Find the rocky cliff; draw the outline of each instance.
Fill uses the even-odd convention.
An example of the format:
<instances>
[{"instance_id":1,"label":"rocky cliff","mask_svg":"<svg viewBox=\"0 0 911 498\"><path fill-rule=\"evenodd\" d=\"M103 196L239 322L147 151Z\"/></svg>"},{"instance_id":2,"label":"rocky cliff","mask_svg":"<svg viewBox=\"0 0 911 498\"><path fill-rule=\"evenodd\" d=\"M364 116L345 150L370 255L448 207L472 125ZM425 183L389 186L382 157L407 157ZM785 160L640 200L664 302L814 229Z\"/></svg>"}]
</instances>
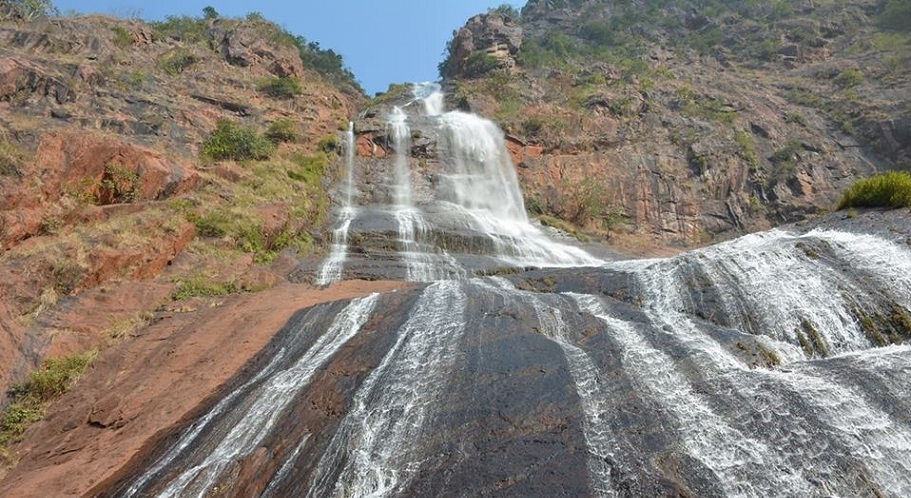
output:
<instances>
[{"instance_id":1,"label":"rocky cliff","mask_svg":"<svg viewBox=\"0 0 911 498\"><path fill-rule=\"evenodd\" d=\"M780 2L776 5L727 1L697 2L684 1L640 2L530 0L520 13L504 7L471 19L450 42L449 58L440 66L454 103L496 118L510 136L511 148L525 188L529 210L563 219L604 234L624 234L613 242L640 246L648 243L695 245L800 219L833 208L841 187L878 169L911 169L911 118L909 78L911 33L897 18L907 14L899 2Z\"/></svg>"},{"instance_id":2,"label":"rocky cliff","mask_svg":"<svg viewBox=\"0 0 911 498\"><path fill-rule=\"evenodd\" d=\"M197 312L277 285L298 258L314 254L313 234L321 227L329 202L324 189L333 179L338 134L365 97L333 52L325 52L255 14L242 19L175 17L153 24L103 17L20 18L0 21L0 349L0 389L22 382L43 360L113 347L150 323L185 315L191 321ZM0 446L19 438L17 420L4 418ZM244 156L257 146L255 160Z\"/></svg>"}]
</instances>

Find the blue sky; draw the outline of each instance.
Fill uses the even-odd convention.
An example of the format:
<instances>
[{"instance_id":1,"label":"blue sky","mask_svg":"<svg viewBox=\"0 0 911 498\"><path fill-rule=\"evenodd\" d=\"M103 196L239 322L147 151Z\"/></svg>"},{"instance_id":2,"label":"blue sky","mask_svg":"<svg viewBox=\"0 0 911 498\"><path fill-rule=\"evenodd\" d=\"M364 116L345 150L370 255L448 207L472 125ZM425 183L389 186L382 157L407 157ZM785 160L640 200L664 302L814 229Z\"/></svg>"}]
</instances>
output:
<instances>
[{"instance_id":1,"label":"blue sky","mask_svg":"<svg viewBox=\"0 0 911 498\"><path fill-rule=\"evenodd\" d=\"M452 31L462 26L469 17L505 3L520 8L526 0L331 0L298 2L286 0L255 2L230 0L226 1L167 0L152 2L137 0L53 0L61 13L94 13L159 20L168 15L186 15L201 16L203 7L211 5L223 16L239 17L256 10L296 35L303 35L309 40L319 42L322 48L331 48L343 56L345 64L353 71L369 95L385 90L390 83L434 80L438 78L437 67L446 43L451 37Z\"/></svg>"}]
</instances>

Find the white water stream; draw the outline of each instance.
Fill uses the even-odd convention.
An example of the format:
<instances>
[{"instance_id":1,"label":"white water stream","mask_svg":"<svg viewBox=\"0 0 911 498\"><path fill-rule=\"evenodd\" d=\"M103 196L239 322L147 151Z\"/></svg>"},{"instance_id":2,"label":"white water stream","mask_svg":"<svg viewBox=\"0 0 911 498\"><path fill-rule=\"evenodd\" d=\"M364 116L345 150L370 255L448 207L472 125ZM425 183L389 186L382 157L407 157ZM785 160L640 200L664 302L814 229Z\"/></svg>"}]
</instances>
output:
<instances>
[{"instance_id":1,"label":"white water stream","mask_svg":"<svg viewBox=\"0 0 911 498\"><path fill-rule=\"evenodd\" d=\"M182 473L170 482L159 494L159 498L176 497L204 497L220 477L226 466L249 454L269 432L297 393L309 384L311 378L320 366L327 361L349 340L354 337L369 317L380 295L373 294L367 297L354 300L344 310L340 312L325 333L318 338L313 345L288 368L275 372L273 365L284 355L278 354L267 367L243 387L235 391L222 402L231 401L248 386L268 375L268 377L252 396L245 398L246 403L239 408L234 405L233 412L240 417L233 427L206 456L203 461ZM217 406L208 416L183 438L173 450L162 459L163 464L154 466L132 489L138 489L152 473L156 472L192 444L202 429L224 409Z\"/></svg>"},{"instance_id":2,"label":"white water stream","mask_svg":"<svg viewBox=\"0 0 911 498\"><path fill-rule=\"evenodd\" d=\"M353 122L349 122L343 145L345 153L345 168L346 182L344 186L344 203L339 212L336 222L336 226L332 231L331 243L328 256L319 269L314 282L318 285L326 285L341 280L344 263L347 259L348 245L348 234L352 222L357 216L358 212L353 203L354 194L356 190L354 179L354 166L356 143Z\"/></svg>"},{"instance_id":3,"label":"white water stream","mask_svg":"<svg viewBox=\"0 0 911 498\"><path fill-rule=\"evenodd\" d=\"M404 325L400 329L395 343L356 393L353 406L341 423L318 464L308 497L388 496L400 490L418 469L421 462L421 443L425 422L436 410L444 393L443 389L448 374L456 362L456 347L464 331L465 297L459 282L441 281L426 288Z\"/></svg>"}]
</instances>

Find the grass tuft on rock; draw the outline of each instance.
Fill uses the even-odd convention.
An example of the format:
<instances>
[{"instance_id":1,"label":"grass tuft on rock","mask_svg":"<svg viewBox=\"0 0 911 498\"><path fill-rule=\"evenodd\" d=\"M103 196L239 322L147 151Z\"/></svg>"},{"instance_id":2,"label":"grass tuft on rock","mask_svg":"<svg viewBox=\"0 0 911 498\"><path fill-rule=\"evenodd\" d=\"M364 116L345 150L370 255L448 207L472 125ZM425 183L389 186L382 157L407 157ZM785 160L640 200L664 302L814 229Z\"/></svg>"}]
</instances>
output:
<instances>
[{"instance_id":1,"label":"grass tuft on rock","mask_svg":"<svg viewBox=\"0 0 911 498\"><path fill-rule=\"evenodd\" d=\"M9 403L0 415L0 452L8 459L6 446L19 440L30 424L42 419L48 405L71 389L89 364L95 359L96 350L81 354L45 360L40 368L32 372L24 383L14 385L9 392Z\"/></svg>"},{"instance_id":2,"label":"grass tuft on rock","mask_svg":"<svg viewBox=\"0 0 911 498\"><path fill-rule=\"evenodd\" d=\"M877 207L892 208L911 207L911 173L895 171L890 171L869 178L858 180L844 191L838 206L839 210L852 207Z\"/></svg>"},{"instance_id":3,"label":"grass tuft on rock","mask_svg":"<svg viewBox=\"0 0 911 498\"><path fill-rule=\"evenodd\" d=\"M220 282L200 273L177 281L178 285L172 295L172 299L176 301L188 299L194 297L218 297L236 293L238 290L233 282Z\"/></svg>"}]
</instances>

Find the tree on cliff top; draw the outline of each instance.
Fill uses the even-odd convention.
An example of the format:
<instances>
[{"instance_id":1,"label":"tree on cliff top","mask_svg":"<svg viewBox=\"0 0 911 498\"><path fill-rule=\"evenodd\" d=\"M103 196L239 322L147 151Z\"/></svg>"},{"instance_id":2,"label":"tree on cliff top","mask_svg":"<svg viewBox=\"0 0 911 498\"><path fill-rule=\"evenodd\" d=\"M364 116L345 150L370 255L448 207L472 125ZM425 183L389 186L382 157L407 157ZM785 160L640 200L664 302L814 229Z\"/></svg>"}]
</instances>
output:
<instances>
[{"instance_id":1,"label":"tree on cliff top","mask_svg":"<svg viewBox=\"0 0 911 498\"><path fill-rule=\"evenodd\" d=\"M59 12L50 0L0 0L0 20L31 20L41 16L55 15Z\"/></svg>"}]
</instances>

